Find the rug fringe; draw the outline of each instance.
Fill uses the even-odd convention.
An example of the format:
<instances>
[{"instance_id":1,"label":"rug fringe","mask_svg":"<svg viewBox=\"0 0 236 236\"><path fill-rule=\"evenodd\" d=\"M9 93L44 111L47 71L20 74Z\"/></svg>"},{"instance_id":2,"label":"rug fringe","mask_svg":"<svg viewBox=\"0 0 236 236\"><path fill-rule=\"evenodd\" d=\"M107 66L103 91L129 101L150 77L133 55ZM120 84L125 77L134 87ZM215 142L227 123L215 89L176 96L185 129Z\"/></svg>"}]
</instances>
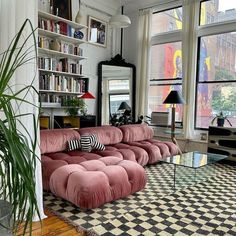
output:
<instances>
[{"instance_id":1,"label":"rug fringe","mask_svg":"<svg viewBox=\"0 0 236 236\"><path fill-rule=\"evenodd\" d=\"M79 225L72 222L65 217L61 215L56 211L55 211L52 209L45 207L44 208L46 209L51 213L55 215L62 220L70 225L74 226L77 232L80 233L85 233L86 235L87 236L100 236L100 235L96 233L93 229L85 229L84 227L80 226Z\"/></svg>"}]
</instances>

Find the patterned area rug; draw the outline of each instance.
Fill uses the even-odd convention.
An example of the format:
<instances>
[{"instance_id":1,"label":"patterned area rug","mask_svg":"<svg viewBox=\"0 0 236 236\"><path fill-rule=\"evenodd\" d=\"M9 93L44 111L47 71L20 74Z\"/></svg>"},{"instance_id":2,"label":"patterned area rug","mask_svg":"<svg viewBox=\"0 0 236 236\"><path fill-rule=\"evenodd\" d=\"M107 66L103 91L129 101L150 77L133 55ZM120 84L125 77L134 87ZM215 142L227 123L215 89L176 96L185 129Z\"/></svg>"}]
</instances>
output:
<instances>
[{"instance_id":1,"label":"patterned area rug","mask_svg":"<svg viewBox=\"0 0 236 236\"><path fill-rule=\"evenodd\" d=\"M82 229L87 229L90 234L105 235L166 235L236 235L236 167L220 164L212 165L200 168L195 174L193 169L182 167L177 167L175 190L173 183L173 166L168 164L158 164L146 167L148 178L148 184L144 190L126 198L107 204L100 208L84 211L66 201L56 197L49 193L45 193L44 198L45 207L56 214Z\"/></svg>"}]
</instances>

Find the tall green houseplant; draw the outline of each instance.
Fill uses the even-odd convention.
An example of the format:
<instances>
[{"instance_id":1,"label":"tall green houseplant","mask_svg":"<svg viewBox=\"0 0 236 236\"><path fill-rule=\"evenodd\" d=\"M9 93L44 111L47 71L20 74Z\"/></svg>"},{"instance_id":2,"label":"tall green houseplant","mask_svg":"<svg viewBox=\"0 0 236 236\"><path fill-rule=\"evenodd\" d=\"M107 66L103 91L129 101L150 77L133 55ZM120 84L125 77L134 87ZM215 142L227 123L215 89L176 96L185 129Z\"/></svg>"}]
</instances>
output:
<instances>
[{"instance_id":1,"label":"tall green houseplant","mask_svg":"<svg viewBox=\"0 0 236 236\"><path fill-rule=\"evenodd\" d=\"M27 19L11 42L5 52L2 53L0 59L0 110L1 114L0 125L0 193L0 199L10 203L11 207L12 230L14 235L19 227L23 225L22 233L25 234L27 226L31 235L33 215L37 214L40 219L40 214L38 209L35 188L35 174L37 155L36 157L37 137L37 126L38 118L30 113L19 114L22 104L35 105L26 100L26 94L37 92L33 86L33 77L31 83L18 91L13 90L9 83L17 69L27 63L32 63L32 60L36 60L37 46L33 27L30 21ZM33 137L29 137L27 129L21 121L26 117L33 120L34 125L33 129L34 133ZM26 27L30 28L30 33L26 35ZM28 47L28 45L33 40L34 44ZM36 53L32 59L32 52Z\"/></svg>"}]
</instances>

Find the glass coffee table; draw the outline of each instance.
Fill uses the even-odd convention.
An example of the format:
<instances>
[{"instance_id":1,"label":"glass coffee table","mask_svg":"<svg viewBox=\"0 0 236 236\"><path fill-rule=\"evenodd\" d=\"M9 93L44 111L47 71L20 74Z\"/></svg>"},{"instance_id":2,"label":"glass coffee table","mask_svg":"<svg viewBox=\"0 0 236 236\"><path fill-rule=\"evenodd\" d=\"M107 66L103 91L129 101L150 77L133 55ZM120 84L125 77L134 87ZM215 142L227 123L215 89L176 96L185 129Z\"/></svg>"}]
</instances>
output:
<instances>
[{"instance_id":1,"label":"glass coffee table","mask_svg":"<svg viewBox=\"0 0 236 236\"><path fill-rule=\"evenodd\" d=\"M162 162L175 165L174 166L174 190L176 187L176 177L177 167L180 166L187 168L190 168L194 170L194 182L196 181L196 177L197 169L208 165L213 164L219 161L227 158L229 156L223 155L210 153L206 153L195 151L194 152L182 153L184 154L177 155L170 157L165 158L161 160Z\"/></svg>"}]
</instances>

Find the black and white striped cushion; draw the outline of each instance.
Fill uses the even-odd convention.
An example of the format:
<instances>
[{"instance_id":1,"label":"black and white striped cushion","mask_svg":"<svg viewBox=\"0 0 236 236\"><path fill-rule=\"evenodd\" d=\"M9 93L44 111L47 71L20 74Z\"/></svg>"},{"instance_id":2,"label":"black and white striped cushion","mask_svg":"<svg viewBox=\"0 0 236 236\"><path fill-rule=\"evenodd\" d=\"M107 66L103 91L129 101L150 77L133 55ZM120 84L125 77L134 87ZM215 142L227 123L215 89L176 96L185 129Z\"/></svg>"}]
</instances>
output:
<instances>
[{"instance_id":1,"label":"black and white striped cushion","mask_svg":"<svg viewBox=\"0 0 236 236\"><path fill-rule=\"evenodd\" d=\"M93 149L103 151L101 150L105 150L105 146L102 144L98 142L97 137L95 134L86 134L82 135L80 140L72 140L68 141L68 149L69 151L81 149L83 151L87 152L91 152Z\"/></svg>"},{"instance_id":2,"label":"black and white striped cushion","mask_svg":"<svg viewBox=\"0 0 236 236\"><path fill-rule=\"evenodd\" d=\"M102 144L98 142L97 137L95 134L85 134L81 136L81 147L82 151L91 152L93 149L98 150L105 150L105 146Z\"/></svg>"},{"instance_id":3,"label":"black and white striped cushion","mask_svg":"<svg viewBox=\"0 0 236 236\"><path fill-rule=\"evenodd\" d=\"M81 143L81 150L87 152L91 152L92 150L92 139L90 135L88 134L83 135L81 137L81 141L80 139Z\"/></svg>"},{"instance_id":4,"label":"black and white striped cushion","mask_svg":"<svg viewBox=\"0 0 236 236\"><path fill-rule=\"evenodd\" d=\"M81 149L81 144L80 140L76 140L78 139L74 140L69 140L68 143L68 151L71 151Z\"/></svg>"},{"instance_id":5,"label":"black and white striped cushion","mask_svg":"<svg viewBox=\"0 0 236 236\"><path fill-rule=\"evenodd\" d=\"M105 150L105 146L102 144L98 142L97 137L96 135L91 135L91 137L93 141L92 145L92 149L103 151L101 150Z\"/></svg>"}]
</instances>

